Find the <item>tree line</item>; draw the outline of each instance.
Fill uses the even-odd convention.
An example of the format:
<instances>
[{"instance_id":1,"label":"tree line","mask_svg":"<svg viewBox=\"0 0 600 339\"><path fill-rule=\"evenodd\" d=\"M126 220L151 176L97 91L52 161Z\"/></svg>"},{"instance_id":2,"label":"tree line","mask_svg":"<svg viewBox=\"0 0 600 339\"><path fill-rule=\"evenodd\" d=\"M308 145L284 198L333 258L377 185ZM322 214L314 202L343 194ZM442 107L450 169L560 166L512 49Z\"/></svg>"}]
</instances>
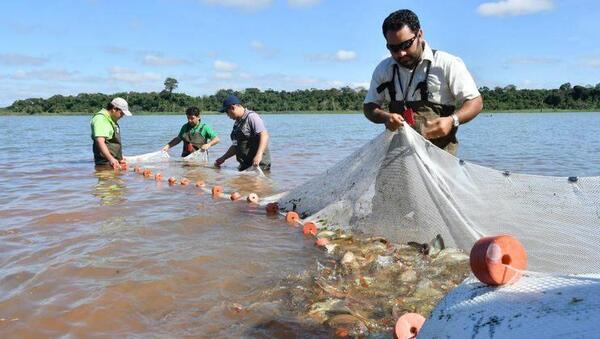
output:
<instances>
[{"instance_id":1,"label":"tree line","mask_svg":"<svg viewBox=\"0 0 600 339\"><path fill-rule=\"evenodd\" d=\"M4 109L7 112L31 114L42 113L93 113L104 107L112 98L119 96L128 100L132 112L183 112L187 107L196 106L202 111L217 111L221 106L223 99L228 95L233 94L239 97L246 107L262 112L296 111L362 111L362 106L367 90L363 88L354 89L349 87L326 89L311 89L290 91L262 90L252 87L241 91L222 89L211 95L194 97L186 94L173 92L178 86L177 80L168 77L165 81L165 88L160 92L126 92L110 94L94 93L84 93L73 96L56 95L47 99L35 98L17 100L10 106ZM481 86L480 91L484 99L484 111L541 110L600 110L600 83L595 86L572 86L568 82L555 89L518 89L513 85L491 88Z\"/></svg>"}]
</instances>

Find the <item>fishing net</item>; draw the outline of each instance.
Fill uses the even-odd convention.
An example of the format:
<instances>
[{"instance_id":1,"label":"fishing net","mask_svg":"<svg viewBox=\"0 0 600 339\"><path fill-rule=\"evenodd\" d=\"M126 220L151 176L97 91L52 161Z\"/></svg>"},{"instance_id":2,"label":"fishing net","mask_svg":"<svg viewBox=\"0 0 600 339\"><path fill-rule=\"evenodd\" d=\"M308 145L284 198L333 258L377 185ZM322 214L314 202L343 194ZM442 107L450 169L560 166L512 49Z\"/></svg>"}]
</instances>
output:
<instances>
[{"instance_id":1,"label":"fishing net","mask_svg":"<svg viewBox=\"0 0 600 339\"><path fill-rule=\"evenodd\" d=\"M322 174L289 192L277 200L281 208L298 211L302 217L316 222L320 226L337 227L386 237L390 240L405 243L409 241L428 242L440 234L447 246L460 248L469 252L475 241L484 236L503 234L511 234L518 238L527 250L530 269L541 272L576 273L596 273L600 271L600 177L571 178L528 175L499 171L460 160L436 147L411 128L403 128L396 132L386 131Z\"/></svg>"},{"instance_id":2,"label":"fishing net","mask_svg":"<svg viewBox=\"0 0 600 339\"><path fill-rule=\"evenodd\" d=\"M168 161L170 157L168 153L163 151L157 151L155 152L147 153L139 155L133 156L128 156L124 157L127 162L133 164L135 163L154 162Z\"/></svg>"},{"instance_id":3,"label":"fishing net","mask_svg":"<svg viewBox=\"0 0 600 339\"><path fill-rule=\"evenodd\" d=\"M504 286L500 288L482 286L475 278L469 278L444 298L433 311L418 334L420 338L597 338L600 331L600 323L597 318L600 311L600 275L563 276L538 274L525 274L517 284Z\"/></svg>"},{"instance_id":4,"label":"fishing net","mask_svg":"<svg viewBox=\"0 0 600 339\"><path fill-rule=\"evenodd\" d=\"M209 165L208 152L203 150L198 150L194 152L193 152L185 157L184 156L183 161L190 163L198 164L203 165Z\"/></svg>"}]
</instances>

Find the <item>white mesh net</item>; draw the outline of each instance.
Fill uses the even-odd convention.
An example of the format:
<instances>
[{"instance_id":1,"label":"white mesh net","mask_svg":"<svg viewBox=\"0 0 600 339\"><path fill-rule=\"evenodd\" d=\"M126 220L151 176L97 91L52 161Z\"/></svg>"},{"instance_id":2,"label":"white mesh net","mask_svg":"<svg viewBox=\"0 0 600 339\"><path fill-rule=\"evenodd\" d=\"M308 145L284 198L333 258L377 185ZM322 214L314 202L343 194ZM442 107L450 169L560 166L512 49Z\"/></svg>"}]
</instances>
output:
<instances>
[{"instance_id":1,"label":"white mesh net","mask_svg":"<svg viewBox=\"0 0 600 339\"><path fill-rule=\"evenodd\" d=\"M514 235L522 242L528 253L530 269L543 272L578 273L600 273L600 177L575 178L538 176L508 173L472 164L458 159L431 144L410 128L402 128L398 133L385 132L321 175L291 191L277 201L283 209L296 211L321 225L346 228L386 237L392 241L403 242L411 241L428 242L440 233L447 246L460 248L468 252L476 240L483 236L506 234Z\"/></svg>"},{"instance_id":2,"label":"white mesh net","mask_svg":"<svg viewBox=\"0 0 600 339\"><path fill-rule=\"evenodd\" d=\"M573 338L598 338L600 331L598 316L600 312L600 275L556 276L534 274L524 276L518 283L499 288L482 286L475 278L469 278L442 300L433 311L418 334L418 338Z\"/></svg>"},{"instance_id":3,"label":"white mesh net","mask_svg":"<svg viewBox=\"0 0 600 339\"><path fill-rule=\"evenodd\" d=\"M209 165L208 152L203 150L199 150L190 154L183 158L183 161L196 164L203 165Z\"/></svg>"},{"instance_id":4,"label":"white mesh net","mask_svg":"<svg viewBox=\"0 0 600 339\"><path fill-rule=\"evenodd\" d=\"M168 161L170 157L168 153L163 151L157 151L155 152L147 153L139 155L133 156L125 156L124 159L129 163L133 164L138 163L151 162L155 162Z\"/></svg>"}]
</instances>

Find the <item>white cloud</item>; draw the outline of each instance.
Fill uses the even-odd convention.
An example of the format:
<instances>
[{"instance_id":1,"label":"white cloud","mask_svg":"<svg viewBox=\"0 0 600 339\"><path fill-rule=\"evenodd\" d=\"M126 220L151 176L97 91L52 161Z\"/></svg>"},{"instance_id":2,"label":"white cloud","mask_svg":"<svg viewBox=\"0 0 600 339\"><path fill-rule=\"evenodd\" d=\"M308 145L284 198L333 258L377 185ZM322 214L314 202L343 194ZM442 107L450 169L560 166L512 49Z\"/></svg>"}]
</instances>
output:
<instances>
[{"instance_id":1,"label":"white cloud","mask_svg":"<svg viewBox=\"0 0 600 339\"><path fill-rule=\"evenodd\" d=\"M153 82L162 79L161 75L156 73L146 72L142 73L137 71L121 67L116 66L109 69L110 78L114 80L122 81L132 83Z\"/></svg>"},{"instance_id":2,"label":"white cloud","mask_svg":"<svg viewBox=\"0 0 600 339\"><path fill-rule=\"evenodd\" d=\"M277 54L278 50L268 47L263 43L260 41L255 41L257 40L250 42L250 47L257 53L265 57L271 57Z\"/></svg>"},{"instance_id":3,"label":"white cloud","mask_svg":"<svg viewBox=\"0 0 600 339\"><path fill-rule=\"evenodd\" d=\"M251 48L257 51L265 50L264 49L265 47L263 43L259 41L252 41L250 44Z\"/></svg>"},{"instance_id":4,"label":"white cloud","mask_svg":"<svg viewBox=\"0 0 600 339\"><path fill-rule=\"evenodd\" d=\"M146 54L143 59L143 63L147 65L158 66L175 65L180 65L189 63L186 60L177 58L169 58L154 54Z\"/></svg>"},{"instance_id":5,"label":"white cloud","mask_svg":"<svg viewBox=\"0 0 600 339\"><path fill-rule=\"evenodd\" d=\"M331 80L324 82L326 83L328 87L337 88L343 87L344 86L344 82L339 80Z\"/></svg>"},{"instance_id":6,"label":"white cloud","mask_svg":"<svg viewBox=\"0 0 600 339\"><path fill-rule=\"evenodd\" d=\"M586 60L584 60L585 65L592 68L600 68L600 57L595 57L597 58L590 58Z\"/></svg>"},{"instance_id":7,"label":"white cloud","mask_svg":"<svg viewBox=\"0 0 600 339\"><path fill-rule=\"evenodd\" d=\"M79 73L67 71L63 69L47 69L41 70L27 71L19 70L9 77L14 80L32 80L55 81L66 81L75 80L75 76Z\"/></svg>"},{"instance_id":8,"label":"white cloud","mask_svg":"<svg viewBox=\"0 0 600 339\"><path fill-rule=\"evenodd\" d=\"M554 8L553 0L500 0L502 1L484 3L478 6L477 11L480 14L486 16L499 16L510 15L514 16L531 14L543 11L550 10Z\"/></svg>"},{"instance_id":9,"label":"white cloud","mask_svg":"<svg viewBox=\"0 0 600 339\"><path fill-rule=\"evenodd\" d=\"M230 72L215 72L213 78L217 80L228 80L232 78L232 73Z\"/></svg>"},{"instance_id":10,"label":"white cloud","mask_svg":"<svg viewBox=\"0 0 600 339\"><path fill-rule=\"evenodd\" d=\"M321 0L288 0L288 5L292 7L309 7L317 4L320 3Z\"/></svg>"},{"instance_id":11,"label":"white cloud","mask_svg":"<svg viewBox=\"0 0 600 339\"><path fill-rule=\"evenodd\" d=\"M216 60L213 64L215 71L220 72L231 72L238 68L236 64L225 61L220 60Z\"/></svg>"},{"instance_id":12,"label":"white cloud","mask_svg":"<svg viewBox=\"0 0 600 339\"><path fill-rule=\"evenodd\" d=\"M264 8L270 6L273 0L202 0L200 1L206 4L222 6L227 7L231 7L249 10L255 10Z\"/></svg>"},{"instance_id":13,"label":"white cloud","mask_svg":"<svg viewBox=\"0 0 600 339\"><path fill-rule=\"evenodd\" d=\"M369 89L370 83L368 82L352 82L348 85L352 88L359 89Z\"/></svg>"},{"instance_id":14,"label":"white cloud","mask_svg":"<svg viewBox=\"0 0 600 339\"><path fill-rule=\"evenodd\" d=\"M28 55L13 53L4 53L0 55L0 64L9 65L40 65L44 64L48 62L48 58L37 57Z\"/></svg>"},{"instance_id":15,"label":"white cloud","mask_svg":"<svg viewBox=\"0 0 600 339\"><path fill-rule=\"evenodd\" d=\"M240 75L236 74L234 78L228 78L226 74L219 74L219 78L213 76L213 81L209 81L202 85L204 91L208 93L212 93L217 90L223 88L239 89L250 88L285 90L291 91L301 89L319 88L323 89L349 87L354 89L361 88L368 88L369 82L352 82L333 79L326 79L315 77L277 73L261 74L254 74L240 71Z\"/></svg>"},{"instance_id":16,"label":"white cloud","mask_svg":"<svg viewBox=\"0 0 600 339\"><path fill-rule=\"evenodd\" d=\"M340 50L336 52L335 57L337 60L342 61L348 61L356 59L357 55L356 53L357 52L344 50Z\"/></svg>"},{"instance_id":17,"label":"white cloud","mask_svg":"<svg viewBox=\"0 0 600 339\"><path fill-rule=\"evenodd\" d=\"M353 51L345 50L339 50L333 54L312 54L307 56L308 60L315 61L330 61L345 62L355 60L357 57L357 53Z\"/></svg>"}]
</instances>

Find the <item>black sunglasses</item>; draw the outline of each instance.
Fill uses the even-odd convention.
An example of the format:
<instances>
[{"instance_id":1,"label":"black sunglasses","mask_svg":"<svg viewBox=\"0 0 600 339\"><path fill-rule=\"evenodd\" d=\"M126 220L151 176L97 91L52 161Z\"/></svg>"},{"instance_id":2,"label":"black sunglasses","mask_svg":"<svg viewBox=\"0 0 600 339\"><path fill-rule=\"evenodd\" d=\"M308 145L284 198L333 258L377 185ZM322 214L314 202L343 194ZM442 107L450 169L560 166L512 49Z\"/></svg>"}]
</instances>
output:
<instances>
[{"instance_id":1,"label":"black sunglasses","mask_svg":"<svg viewBox=\"0 0 600 339\"><path fill-rule=\"evenodd\" d=\"M417 37L417 35L414 36L414 37L408 40L404 41L399 44L386 44L387 49L392 53L396 53L402 50L405 50L411 47Z\"/></svg>"}]
</instances>

